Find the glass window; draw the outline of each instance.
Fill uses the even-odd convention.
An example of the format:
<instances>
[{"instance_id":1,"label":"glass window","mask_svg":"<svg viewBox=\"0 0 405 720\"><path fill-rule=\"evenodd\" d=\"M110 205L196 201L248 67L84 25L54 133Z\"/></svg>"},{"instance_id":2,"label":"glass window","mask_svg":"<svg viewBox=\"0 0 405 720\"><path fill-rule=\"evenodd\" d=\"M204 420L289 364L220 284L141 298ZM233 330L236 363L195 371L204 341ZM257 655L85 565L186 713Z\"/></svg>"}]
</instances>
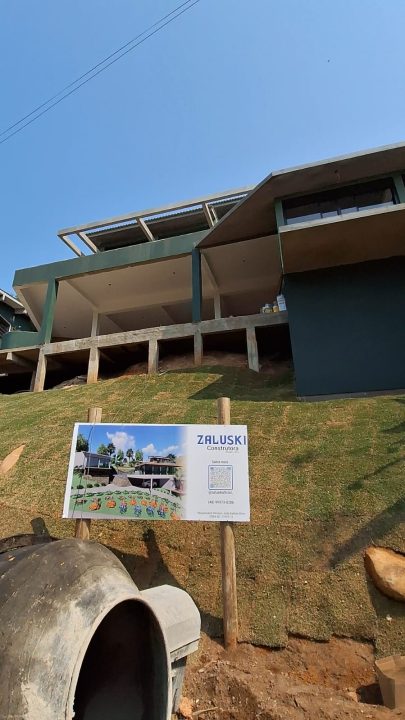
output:
<instances>
[{"instance_id":1,"label":"glass window","mask_svg":"<svg viewBox=\"0 0 405 720\"><path fill-rule=\"evenodd\" d=\"M371 182L308 196L283 201L283 211L286 224L291 224L314 221L325 218L381 207L386 207L394 204L394 194L390 179L384 179Z\"/></svg>"}]
</instances>

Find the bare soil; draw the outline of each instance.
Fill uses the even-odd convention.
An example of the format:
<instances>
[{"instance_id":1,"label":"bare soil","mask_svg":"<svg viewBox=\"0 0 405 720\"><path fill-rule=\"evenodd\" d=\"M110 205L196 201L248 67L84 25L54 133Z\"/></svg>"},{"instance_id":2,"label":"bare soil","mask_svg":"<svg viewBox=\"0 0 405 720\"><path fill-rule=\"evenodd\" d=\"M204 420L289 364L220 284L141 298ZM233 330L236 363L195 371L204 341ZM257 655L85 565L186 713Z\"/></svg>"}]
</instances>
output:
<instances>
[{"instance_id":1,"label":"bare soil","mask_svg":"<svg viewBox=\"0 0 405 720\"><path fill-rule=\"evenodd\" d=\"M286 649L272 650L241 643L235 651L227 652L215 641L204 635L199 651L190 662L183 691L185 696L190 699L193 709L192 717L199 717L211 720L353 720L369 718L376 720L387 720L391 717L405 717L405 713L389 710L383 707L374 669L374 650L372 645L347 639L332 638L330 642L320 643L298 638L290 638Z\"/></svg>"}]
</instances>

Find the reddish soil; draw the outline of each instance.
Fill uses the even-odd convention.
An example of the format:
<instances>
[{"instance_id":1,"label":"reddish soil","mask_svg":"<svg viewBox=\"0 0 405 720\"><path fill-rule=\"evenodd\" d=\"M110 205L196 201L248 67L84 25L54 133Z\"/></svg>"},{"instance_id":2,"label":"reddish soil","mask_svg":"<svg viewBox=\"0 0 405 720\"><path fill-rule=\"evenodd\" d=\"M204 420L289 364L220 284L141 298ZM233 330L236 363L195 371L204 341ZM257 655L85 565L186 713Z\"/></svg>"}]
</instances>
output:
<instances>
[{"instance_id":1,"label":"reddish soil","mask_svg":"<svg viewBox=\"0 0 405 720\"><path fill-rule=\"evenodd\" d=\"M374 651L371 645L350 640L333 638L329 643L317 643L308 640L291 638L287 648L280 650L271 650L241 643L235 652L225 652L220 644L205 636L202 640L199 651L191 661L187 671L183 694L192 702L193 716L209 720L353 720L361 719L387 720L394 717L405 718L405 713L389 710L381 706L381 699L373 667Z\"/></svg>"}]
</instances>

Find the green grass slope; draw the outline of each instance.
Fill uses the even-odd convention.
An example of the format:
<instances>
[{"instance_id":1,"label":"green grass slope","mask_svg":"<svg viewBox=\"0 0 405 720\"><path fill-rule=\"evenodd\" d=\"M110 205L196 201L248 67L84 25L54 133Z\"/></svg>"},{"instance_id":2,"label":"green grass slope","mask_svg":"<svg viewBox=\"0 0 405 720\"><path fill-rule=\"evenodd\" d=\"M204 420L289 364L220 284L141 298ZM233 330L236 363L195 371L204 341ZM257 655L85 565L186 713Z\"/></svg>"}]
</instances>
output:
<instances>
[{"instance_id":1,"label":"green grass slope","mask_svg":"<svg viewBox=\"0 0 405 720\"><path fill-rule=\"evenodd\" d=\"M137 422L212 423L216 421L216 398L224 394L232 398L232 421L249 426L252 523L236 525L240 639L271 646L283 646L289 633L326 641L332 634L374 640L379 653L405 652L405 605L384 598L366 581L361 552L371 542L405 551L404 522L405 517L404 472L405 398L389 397L309 403L296 403L290 379L277 383L246 370L217 368L115 379L88 386L30 394L0 397L0 460L21 442L27 445L16 467L0 480L0 537L40 530L43 523L53 536L73 536L74 522L60 520L73 422L86 420L88 406L102 406L104 422ZM218 525L207 523L153 523L116 521L92 523L92 538L112 547L120 556L140 587L169 581L191 592L202 612L204 628L212 634L220 634L220 577Z\"/></svg>"}]
</instances>

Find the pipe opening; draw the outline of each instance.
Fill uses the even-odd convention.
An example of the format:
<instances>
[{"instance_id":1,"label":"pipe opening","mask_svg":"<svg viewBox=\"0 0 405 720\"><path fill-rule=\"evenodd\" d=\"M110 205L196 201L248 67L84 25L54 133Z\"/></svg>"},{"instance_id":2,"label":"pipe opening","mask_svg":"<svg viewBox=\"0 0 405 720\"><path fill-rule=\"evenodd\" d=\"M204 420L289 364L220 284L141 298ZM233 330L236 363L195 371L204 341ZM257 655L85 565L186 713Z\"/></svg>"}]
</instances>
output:
<instances>
[{"instance_id":1,"label":"pipe opening","mask_svg":"<svg viewBox=\"0 0 405 720\"><path fill-rule=\"evenodd\" d=\"M108 613L95 631L82 662L76 687L74 703L74 720L167 720L169 682L167 653L162 630L150 609L144 603L134 600L129 600L121 603Z\"/></svg>"}]
</instances>

